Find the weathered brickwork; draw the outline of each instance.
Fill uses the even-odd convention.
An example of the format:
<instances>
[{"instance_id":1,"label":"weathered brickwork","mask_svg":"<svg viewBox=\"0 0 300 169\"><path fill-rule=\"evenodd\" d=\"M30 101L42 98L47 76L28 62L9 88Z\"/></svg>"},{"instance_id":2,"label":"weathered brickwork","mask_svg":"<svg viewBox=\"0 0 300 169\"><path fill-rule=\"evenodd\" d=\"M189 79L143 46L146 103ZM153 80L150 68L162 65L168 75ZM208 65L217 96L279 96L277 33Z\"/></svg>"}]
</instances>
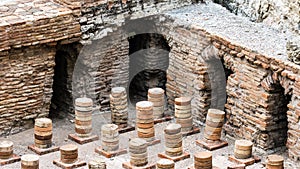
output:
<instances>
[{"instance_id":1,"label":"weathered brickwork","mask_svg":"<svg viewBox=\"0 0 300 169\"><path fill-rule=\"evenodd\" d=\"M54 59L55 53L56 51L54 46L36 45L38 46L33 46L16 49L12 49L0 52L0 119L0 135L14 133L22 130L22 126L28 122L33 124L31 120L38 117L47 117L52 93L52 84L54 71L53 68L55 64Z\"/></svg>"},{"instance_id":2,"label":"weathered brickwork","mask_svg":"<svg viewBox=\"0 0 300 169\"><path fill-rule=\"evenodd\" d=\"M52 86L54 71L56 49L55 45L59 42L63 44L78 41L81 35L79 23L74 18L71 10L61 5L51 2L43 0L22 0L18 1L11 1L1 5L0 10L0 64L0 89L1 87L0 96L0 135L18 132L32 124L34 118L48 116L52 92Z\"/></svg>"},{"instance_id":3,"label":"weathered brickwork","mask_svg":"<svg viewBox=\"0 0 300 169\"><path fill-rule=\"evenodd\" d=\"M83 39L82 43L91 43L90 40L93 39L98 39L105 35L107 31L111 31L112 27L120 26L127 22L125 20L132 20L146 17L148 16L160 14L164 11L189 5L193 2L190 0L173 0L175 1L163 0L156 1L150 0L143 1L133 0L125 0L121 1L117 0L107 1L98 1L100 0L92 2L90 1L85 1L82 5L81 14L82 14L79 21L81 25L81 29L83 33L82 39Z\"/></svg>"},{"instance_id":4,"label":"weathered brickwork","mask_svg":"<svg viewBox=\"0 0 300 169\"><path fill-rule=\"evenodd\" d=\"M111 87L115 87L120 86L127 87L128 83L129 75L129 59L128 55L129 47L129 43L127 39L122 38L122 32L115 31L113 35L109 36L97 41L93 41L93 44L84 46L82 50L77 59L73 74L73 94L74 98L86 96L93 98L95 100L95 104L102 107L101 110L109 110L109 95L111 91Z\"/></svg>"},{"instance_id":5,"label":"weathered brickwork","mask_svg":"<svg viewBox=\"0 0 300 169\"><path fill-rule=\"evenodd\" d=\"M167 43L169 55L169 66L167 70L166 94L169 106L172 110L175 97L184 96L192 96L192 102L194 123L204 124L208 108L225 108L227 120L224 128L227 134L237 138L244 138L249 139L255 143L256 148L269 152L276 151L286 145L291 158L300 160L300 79L299 75L300 66L288 61L285 49L285 45L291 34L284 34L260 24L255 24L229 13L224 9L210 3L167 11L193 3L189 1L160 1L156 3L149 1L138 2L134 1L99 1L61 0L49 1L37 0L33 1L23 0L20 8L14 8L18 4L14 3L0 8L5 14L0 16L0 38L4 40L0 42L0 123L0 135L18 132L24 124L37 117L47 116L49 112L50 101L52 96L52 86L56 91L54 99L58 98L52 105L66 107L63 111L71 112L72 98L87 96L93 98L97 109L104 110L109 110L109 94L112 87L121 86L128 88L130 80L130 39L139 33L129 21L143 19L136 24L154 27L143 31L147 34L156 33ZM65 59L67 68L64 77L54 76L55 60L60 62ZM150 45L159 46L157 40L150 40ZM60 92L68 99L59 98ZM223 66L230 73L226 75ZM146 17L155 14L160 14L153 17ZM60 60L54 57L63 57ZM58 82L53 83L53 78ZM154 58L153 63L157 63Z\"/></svg>"},{"instance_id":6,"label":"weathered brickwork","mask_svg":"<svg viewBox=\"0 0 300 169\"><path fill-rule=\"evenodd\" d=\"M192 103L192 110L195 123L204 123L207 110L210 106L210 90L208 82L207 65L199 60L199 56L204 49L209 45L209 41L204 34L199 34L198 32L184 28L176 27L167 32L170 37L171 50L169 55L170 59L169 63L169 67L167 71L167 84L166 84L168 100L169 105L173 108L175 98L183 96L189 96L193 98ZM194 43L186 43L188 42L196 42ZM195 40L199 38L199 41Z\"/></svg>"},{"instance_id":7,"label":"weathered brickwork","mask_svg":"<svg viewBox=\"0 0 300 169\"><path fill-rule=\"evenodd\" d=\"M23 46L28 46L47 43L54 42L61 40L75 38L76 41L81 34L80 29L80 25L75 20L72 14L72 11L65 7L54 3L43 0L21 0L19 1L13 1L8 3L1 6L0 21L0 34L1 40L3 36L3 39L0 43L0 51L7 50L11 48L19 48Z\"/></svg>"},{"instance_id":8,"label":"weathered brickwork","mask_svg":"<svg viewBox=\"0 0 300 169\"><path fill-rule=\"evenodd\" d=\"M208 18L209 14L202 11L211 11L211 7L200 7L198 8L187 8L173 12L167 13L173 23L174 30L184 30L172 36L171 38L181 37L179 40L186 41L184 37L188 37L189 42L193 42L194 36L201 34L202 36L196 40L206 45L206 47L198 46L195 48L192 43L187 43L187 49L183 44L175 56L189 56L185 58L185 62L177 62L174 70L172 70L172 63L175 60L172 55L172 52L177 45L171 45L170 60L170 65L168 73L167 91L172 92L180 91L179 87L187 89L189 83L184 83L173 79L179 79L183 75L193 71L187 69L191 63L187 62L188 58L194 58L189 55L196 49L198 58L202 58L200 64L204 65L203 70L209 73L209 63L204 51L212 44L218 50L217 54L220 58L220 62L224 62L224 67L231 70L231 74L229 74L226 87L227 100L225 106L227 121L224 128L227 134L237 138L245 138L253 141L257 149L261 149L269 153L279 150L281 147L286 145L290 157L299 160L299 123L300 117L298 112L299 94L298 90L299 70L299 66L287 60L287 56L284 48L286 36L275 31L277 44L272 44L273 38L264 38L271 35L272 31L260 26L252 25L244 26L240 27L232 23L237 23L242 26L250 23L238 17L231 15L226 16L226 18L232 18L231 22L224 22L222 10L214 9L216 16ZM197 21L187 19L192 16L200 10L204 18ZM197 122L199 117L206 117L204 112L202 115L196 115L195 121ZM208 106L211 99L203 100ZM207 56L214 58L216 54L207 54ZM250 29L253 31L251 36L247 36ZM209 89L209 85L204 85L204 89ZM176 71L181 73L170 76ZM264 43L271 43L269 47ZM193 68L202 68L198 65ZM172 95L168 94L171 101ZM222 29L222 27L227 27L227 29ZM273 49L278 49L275 53ZM202 83L207 82L202 79ZM170 44L178 43L175 41ZM183 79L187 81L188 77ZM211 80L208 84L212 84ZM223 25L219 27L216 25ZM187 91L191 92L193 89Z\"/></svg>"}]
</instances>

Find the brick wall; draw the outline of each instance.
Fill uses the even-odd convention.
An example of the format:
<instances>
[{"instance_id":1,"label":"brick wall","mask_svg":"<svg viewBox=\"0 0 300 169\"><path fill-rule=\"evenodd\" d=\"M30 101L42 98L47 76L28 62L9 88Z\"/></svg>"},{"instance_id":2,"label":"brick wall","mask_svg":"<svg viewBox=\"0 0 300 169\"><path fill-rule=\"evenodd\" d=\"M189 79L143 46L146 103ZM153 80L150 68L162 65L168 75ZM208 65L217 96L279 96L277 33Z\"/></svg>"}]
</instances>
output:
<instances>
[{"instance_id":1,"label":"brick wall","mask_svg":"<svg viewBox=\"0 0 300 169\"><path fill-rule=\"evenodd\" d=\"M115 31L114 33L105 37L101 40L93 41L93 44L84 46L81 51L77 59L73 74L73 81L72 85L73 89L73 94L74 98L86 96L94 99L95 103L98 107L101 106L101 110L109 110L109 95L112 87L119 86L127 87L128 83L129 75L129 59L128 55L129 49L129 43L127 39L122 38L123 35L121 31Z\"/></svg>"},{"instance_id":2,"label":"brick wall","mask_svg":"<svg viewBox=\"0 0 300 169\"><path fill-rule=\"evenodd\" d=\"M27 124L33 124L32 119L39 117L44 117L48 115L52 93L52 79L54 72L53 68L55 64L54 59L55 53L56 51L54 46L37 45L24 48L14 49L0 52L0 79L1 77L0 86L1 89L0 94L0 135L18 132L23 129L23 126Z\"/></svg>"},{"instance_id":3,"label":"brick wall","mask_svg":"<svg viewBox=\"0 0 300 169\"><path fill-rule=\"evenodd\" d=\"M204 123L207 110L210 106L211 93L210 92L210 85L206 82L208 82L208 78L207 67L206 63L199 60L199 56L204 49L209 45L209 41L204 34L199 34L195 31L184 28L178 27L173 28L173 29L166 31L170 37L169 43L171 48L169 56L170 61L168 70L167 71L167 82L166 86L167 90L168 102L171 109L173 109L174 101L175 97L185 96L189 96L193 98L192 103L192 110L195 123Z\"/></svg>"},{"instance_id":4,"label":"brick wall","mask_svg":"<svg viewBox=\"0 0 300 169\"><path fill-rule=\"evenodd\" d=\"M5 135L21 131L32 126L34 118L48 116L52 94L52 87L55 63L56 45L58 42L64 44L70 43L78 40L81 35L79 23L74 18L71 10L61 5L43 0L22 0L18 1L12 1L1 4L0 13L0 71L0 123L0 135Z\"/></svg>"},{"instance_id":5,"label":"brick wall","mask_svg":"<svg viewBox=\"0 0 300 169\"><path fill-rule=\"evenodd\" d=\"M197 92L205 90L208 93L207 100L200 99L208 106L212 106L213 100L211 84L215 83L215 79L208 75L208 78L202 78L192 70L203 70L205 75L210 73L209 58L216 59L216 53L219 58L219 62L224 64L225 69L230 70L227 78L226 87L227 98L225 108L227 121L224 127L226 134L238 138L244 138L252 140L255 144L256 149L269 153L280 150L286 145L290 157L299 160L299 123L300 119L298 107L299 101L298 83L299 79L298 75L300 66L288 61L284 46L287 40L290 35L280 33L263 25L253 24L245 19L226 13L223 9L211 4L211 6L200 6L178 10L166 14L166 24L170 28L171 40L170 64L168 75L167 89L170 103L172 104L172 95L184 90L186 95L191 95L195 98ZM194 122L204 121L206 111L202 107L194 112ZM189 90L191 83L187 75L195 75L194 80L201 78L197 84L208 84L199 89L194 86ZM189 62L195 58L200 61ZM197 39L198 45L194 45L195 39ZM194 14L201 12L196 18ZM185 44L175 45L181 42ZM176 57L172 54L176 51ZM211 11L216 11L212 15ZM194 58L192 53L196 53ZM171 26L170 27L170 23L175 23ZM194 18L192 21L188 18Z\"/></svg>"},{"instance_id":6,"label":"brick wall","mask_svg":"<svg viewBox=\"0 0 300 169\"><path fill-rule=\"evenodd\" d=\"M57 44L65 45L79 40L80 33L79 27L83 33L80 43L85 45L79 53L76 61L72 61L74 73L67 72L67 78L75 75L72 80L68 80L66 89L69 93L72 86L74 98L85 96L93 98L97 106L109 111L108 100L111 87L118 86L128 87L129 77L129 40L130 34L139 34L128 20L142 17L143 24L147 26L149 20L154 19L152 31L163 36L170 47L166 89L169 105L172 110L174 98L181 96L190 96L194 98L192 102L194 122L200 124L204 123L207 109L211 107L222 109L226 100L225 108L227 120L224 129L228 135L250 139L254 142L257 148L270 152L278 150L286 143L290 157L300 159L299 123L300 117L300 106L299 99L300 89L299 66L287 60L285 49L286 39L294 35L284 34L260 24L255 24L231 14L224 9L212 4L192 6L168 12L147 19L143 17L160 13L165 10L183 6L192 2L188 1L178 1L171 3L164 1L160 3L127 1L125 5L116 2L110 7L101 1L92 3L66 0L55 3L45 3L41 0L35 0L34 4L37 9L32 12L46 17L30 21L19 17L19 11L2 17L0 28L0 35L5 41L0 44L1 83L0 100L0 134L7 134L11 131L18 132L25 123L39 116L47 116L52 94L52 82L54 74L55 57L61 57L56 53L56 49L67 53L76 48L70 46L70 50L61 50ZM58 15L45 15L46 8L52 8L59 11ZM227 75L223 67L230 71ZM39 32L34 35L33 28ZM8 9L13 8L11 3Z\"/></svg>"}]
</instances>

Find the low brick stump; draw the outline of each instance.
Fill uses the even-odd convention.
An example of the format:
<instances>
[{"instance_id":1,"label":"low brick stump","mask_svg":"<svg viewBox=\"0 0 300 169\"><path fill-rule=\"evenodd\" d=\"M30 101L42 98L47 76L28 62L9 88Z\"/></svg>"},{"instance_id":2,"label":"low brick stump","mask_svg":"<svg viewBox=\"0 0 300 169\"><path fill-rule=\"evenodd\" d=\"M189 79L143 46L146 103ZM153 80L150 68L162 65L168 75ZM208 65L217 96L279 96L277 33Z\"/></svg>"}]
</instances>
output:
<instances>
[{"instance_id":1,"label":"low brick stump","mask_svg":"<svg viewBox=\"0 0 300 169\"><path fill-rule=\"evenodd\" d=\"M55 160L54 159L53 164L54 164L59 167L65 169L71 169L81 167L86 165L87 164L86 162L81 160L77 160L76 162L72 163L65 163L63 162L59 159Z\"/></svg>"},{"instance_id":2,"label":"low brick stump","mask_svg":"<svg viewBox=\"0 0 300 169\"><path fill-rule=\"evenodd\" d=\"M228 146L228 142L222 140L214 141L204 139L202 140L196 140L196 145L200 146L206 149L211 151L214 150L225 147L226 146Z\"/></svg>"},{"instance_id":3,"label":"low brick stump","mask_svg":"<svg viewBox=\"0 0 300 169\"><path fill-rule=\"evenodd\" d=\"M160 153L159 152L158 157L167 159L171 160L175 162L180 161L185 159L190 158L190 154L186 152L183 152L183 154L179 156L171 156L167 155L164 153Z\"/></svg>"},{"instance_id":4,"label":"low brick stump","mask_svg":"<svg viewBox=\"0 0 300 169\"><path fill-rule=\"evenodd\" d=\"M221 169L219 167L213 166L212 169ZM189 169L195 169L195 167L194 166L190 166L190 167L187 168Z\"/></svg>"},{"instance_id":5,"label":"low brick stump","mask_svg":"<svg viewBox=\"0 0 300 169\"><path fill-rule=\"evenodd\" d=\"M245 169L246 167L246 165L244 164L234 164L229 166L228 165L227 169Z\"/></svg>"},{"instance_id":6,"label":"low brick stump","mask_svg":"<svg viewBox=\"0 0 300 169\"><path fill-rule=\"evenodd\" d=\"M182 132L182 137L184 137L195 134L200 133L200 128L196 127L197 126L193 126L192 130L186 132Z\"/></svg>"},{"instance_id":7,"label":"low brick stump","mask_svg":"<svg viewBox=\"0 0 300 169\"><path fill-rule=\"evenodd\" d=\"M156 124L164 122L170 121L175 118L171 116L166 116L161 118L155 119L154 120L154 124Z\"/></svg>"},{"instance_id":8,"label":"low brick stump","mask_svg":"<svg viewBox=\"0 0 300 169\"><path fill-rule=\"evenodd\" d=\"M121 127L123 126L119 127L118 131L119 133L120 134L128 132L133 131L136 129L134 128L136 127L132 126Z\"/></svg>"},{"instance_id":9,"label":"low brick stump","mask_svg":"<svg viewBox=\"0 0 300 169\"><path fill-rule=\"evenodd\" d=\"M21 160L21 157L15 154L13 154L11 158L7 159L0 159L0 166L9 164L17 162Z\"/></svg>"},{"instance_id":10,"label":"low brick stump","mask_svg":"<svg viewBox=\"0 0 300 169\"><path fill-rule=\"evenodd\" d=\"M36 147L33 143L33 145L29 145L28 148L29 149L39 155L42 155L54 152L59 151L59 147L55 146L53 146L49 148L40 148Z\"/></svg>"},{"instance_id":11,"label":"low brick stump","mask_svg":"<svg viewBox=\"0 0 300 169\"><path fill-rule=\"evenodd\" d=\"M238 159L236 158L232 155L228 157L228 160L232 162L234 162L240 164L245 164L246 166L251 165L255 163L259 162L262 160L257 156L253 156L249 158L245 159Z\"/></svg>"},{"instance_id":12,"label":"low brick stump","mask_svg":"<svg viewBox=\"0 0 300 169\"><path fill-rule=\"evenodd\" d=\"M88 137L80 137L75 134L69 134L68 137L70 140L74 141L79 144L83 144L91 142L92 142L100 139L99 138L97 135L93 135Z\"/></svg>"},{"instance_id":13,"label":"low brick stump","mask_svg":"<svg viewBox=\"0 0 300 169\"><path fill-rule=\"evenodd\" d=\"M155 140L148 142L148 146L152 146L158 144L162 143L161 142L161 140L159 139L155 139Z\"/></svg>"},{"instance_id":14,"label":"low brick stump","mask_svg":"<svg viewBox=\"0 0 300 169\"><path fill-rule=\"evenodd\" d=\"M122 164L123 168L128 169L155 169L156 168L156 164L148 164L144 166L139 167L131 165L131 163L129 162L125 162Z\"/></svg>"},{"instance_id":15,"label":"low brick stump","mask_svg":"<svg viewBox=\"0 0 300 169\"><path fill-rule=\"evenodd\" d=\"M103 150L101 146L99 148L98 146L95 150L95 152L106 157L106 158L110 158L120 155L125 154L127 153L127 149L120 149L116 151L108 152Z\"/></svg>"}]
</instances>

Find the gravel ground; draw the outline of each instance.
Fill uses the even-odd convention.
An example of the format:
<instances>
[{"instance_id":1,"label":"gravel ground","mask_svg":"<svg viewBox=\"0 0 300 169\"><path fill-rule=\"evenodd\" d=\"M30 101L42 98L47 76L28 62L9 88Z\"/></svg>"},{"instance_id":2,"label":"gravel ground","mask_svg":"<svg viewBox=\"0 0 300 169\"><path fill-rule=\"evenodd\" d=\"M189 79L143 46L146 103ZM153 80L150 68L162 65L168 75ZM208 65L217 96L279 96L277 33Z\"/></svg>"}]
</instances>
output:
<instances>
[{"instance_id":1,"label":"gravel ground","mask_svg":"<svg viewBox=\"0 0 300 169\"><path fill-rule=\"evenodd\" d=\"M103 157L94 152L94 149L100 145L100 140L82 145L80 145L72 141L67 139L67 135L74 132L74 123L72 123L73 118L71 117L61 119L53 119L53 141L55 145L59 146L71 143L78 145L79 149L79 158L88 162L93 159L101 158L106 161L108 169L121 169L123 162L129 161L129 154L126 154L109 159ZM32 129L13 135L9 136L5 138L14 141L14 152L21 155L32 153L27 147L28 145L33 144L33 129ZM229 146L213 151L213 164L219 168L224 169L232 163L227 160L228 156L233 153L233 145L234 141L224 136L223 139L229 142ZM164 146L163 129L169 124L174 121L170 121L168 122L160 123L155 125L156 133L157 138L161 139L161 143L148 148L149 162L156 162L158 159L157 154L164 151ZM192 155L196 152L207 150L195 145L195 140L203 138L203 131L204 127L200 127L202 132L191 136L184 137L183 142L184 150ZM100 129L103 124L109 123L110 115L109 113L97 113L93 115L93 133L99 135L100 135ZM52 160L61 158L59 152L48 154L40 156L40 169L53 169L60 168L52 164ZM133 138L137 136L136 131L132 131L120 135L120 144L121 148L127 148L129 138ZM193 157L185 160L177 162L175 166L176 169L185 169L189 166L193 165ZM247 167L247 169L252 169L263 168L263 163L266 156L260 155L262 158L262 162ZM20 162L18 162L13 164L2 166L0 168L3 169L16 169L20 168ZM287 169L295 169L296 163L287 160L285 164ZM131 109L131 118L132 120L134 117L134 113ZM84 169L88 168L87 166L79 168ZM283 154L286 159L286 153ZM254 154L259 155L256 151Z\"/></svg>"}]
</instances>

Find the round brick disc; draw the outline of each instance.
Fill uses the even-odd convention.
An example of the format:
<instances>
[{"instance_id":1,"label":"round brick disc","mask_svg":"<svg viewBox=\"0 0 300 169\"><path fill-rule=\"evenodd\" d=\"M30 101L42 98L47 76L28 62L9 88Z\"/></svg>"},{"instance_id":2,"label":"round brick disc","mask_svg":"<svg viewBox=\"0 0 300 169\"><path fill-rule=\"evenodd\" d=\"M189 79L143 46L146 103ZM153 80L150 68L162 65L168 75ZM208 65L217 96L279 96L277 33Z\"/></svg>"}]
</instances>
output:
<instances>
[{"instance_id":1,"label":"round brick disc","mask_svg":"<svg viewBox=\"0 0 300 169\"><path fill-rule=\"evenodd\" d=\"M110 146L102 145L102 150L109 152L116 151L119 149L119 145Z\"/></svg>"},{"instance_id":2,"label":"round brick disc","mask_svg":"<svg viewBox=\"0 0 300 169\"><path fill-rule=\"evenodd\" d=\"M109 132L110 134L110 132L113 133L118 131L118 126L114 124L106 124L101 127L101 131L105 132Z\"/></svg>"},{"instance_id":3,"label":"round brick disc","mask_svg":"<svg viewBox=\"0 0 300 169\"><path fill-rule=\"evenodd\" d=\"M173 143L165 142L165 146L169 148L177 148L182 147L182 141L177 141L177 143Z\"/></svg>"},{"instance_id":4,"label":"round brick disc","mask_svg":"<svg viewBox=\"0 0 300 169\"><path fill-rule=\"evenodd\" d=\"M102 142L111 143L115 143L119 142L119 137L111 138L107 138L103 136L102 135L101 140Z\"/></svg>"},{"instance_id":5,"label":"round brick disc","mask_svg":"<svg viewBox=\"0 0 300 169\"><path fill-rule=\"evenodd\" d=\"M175 111L191 111L192 106L190 105L192 104L188 104L188 105L181 106L177 105L173 106L175 107Z\"/></svg>"},{"instance_id":6,"label":"round brick disc","mask_svg":"<svg viewBox=\"0 0 300 169\"><path fill-rule=\"evenodd\" d=\"M41 128L46 128L51 127L52 129L52 120L48 118L39 118L35 119L35 126L37 126Z\"/></svg>"},{"instance_id":7,"label":"round brick disc","mask_svg":"<svg viewBox=\"0 0 300 169\"><path fill-rule=\"evenodd\" d=\"M156 98L150 97L148 95L148 100L146 101L155 102L160 102L164 103L165 101L164 97L160 97Z\"/></svg>"},{"instance_id":8,"label":"round brick disc","mask_svg":"<svg viewBox=\"0 0 300 169\"><path fill-rule=\"evenodd\" d=\"M205 131L215 133L220 133L222 130L222 126L221 128L217 128L208 126L205 126Z\"/></svg>"},{"instance_id":9,"label":"round brick disc","mask_svg":"<svg viewBox=\"0 0 300 169\"><path fill-rule=\"evenodd\" d=\"M252 150L244 150L234 149L234 157L238 159L246 159L251 157L252 155Z\"/></svg>"},{"instance_id":10,"label":"round brick disc","mask_svg":"<svg viewBox=\"0 0 300 169\"><path fill-rule=\"evenodd\" d=\"M152 109L153 111L153 103L148 101L139 101L141 102L137 102L136 105L136 109L139 110L145 110Z\"/></svg>"},{"instance_id":11,"label":"round brick disc","mask_svg":"<svg viewBox=\"0 0 300 169\"><path fill-rule=\"evenodd\" d=\"M147 134L154 133L155 129L154 131L154 126L150 127L152 128L145 128L147 129L139 128L135 129L138 131L136 132L143 133Z\"/></svg>"},{"instance_id":12,"label":"round brick disc","mask_svg":"<svg viewBox=\"0 0 300 169\"><path fill-rule=\"evenodd\" d=\"M180 98L175 98L175 105L184 106L192 104L191 103L192 98L190 97L178 97Z\"/></svg>"},{"instance_id":13,"label":"round brick disc","mask_svg":"<svg viewBox=\"0 0 300 169\"><path fill-rule=\"evenodd\" d=\"M106 164L104 160L100 159L96 159L92 160L88 163L89 169L106 169Z\"/></svg>"},{"instance_id":14,"label":"round brick disc","mask_svg":"<svg viewBox=\"0 0 300 169\"><path fill-rule=\"evenodd\" d=\"M145 123L143 124L147 123L148 124L154 122L154 118L150 118L152 119L137 119L136 122L139 123Z\"/></svg>"},{"instance_id":15,"label":"round brick disc","mask_svg":"<svg viewBox=\"0 0 300 169\"><path fill-rule=\"evenodd\" d=\"M190 113L183 114L175 113L175 118L180 119L187 119L192 118L192 114Z\"/></svg>"},{"instance_id":16,"label":"round brick disc","mask_svg":"<svg viewBox=\"0 0 300 169\"><path fill-rule=\"evenodd\" d=\"M112 95L117 94L115 95L122 94L126 93L126 89L123 87L113 87L111 90Z\"/></svg>"},{"instance_id":17,"label":"round brick disc","mask_svg":"<svg viewBox=\"0 0 300 169\"><path fill-rule=\"evenodd\" d=\"M147 146L148 143L143 139L139 138L133 138L135 139L131 139L129 144L130 144L131 147L143 147Z\"/></svg>"},{"instance_id":18,"label":"round brick disc","mask_svg":"<svg viewBox=\"0 0 300 169\"><path fill-rule=\"evenodd\" d=\"M206 124L205 122L206 126L207 126L215 128L222 128L223 124L223 122L214 122L207 120L206 119Z\"/></svg>"},{"instance_id":19,"label":"round brick disc","mask_svg":"<svg viewBox=\"0 0 300 169\"><path fill-rule=\"evenodd\" d=\"M164 106L164 102L163 101L155 102L153 101L149 101L153 103L153 107L160 107Z\"/></svg>"},{"instance_id":20,"label":"round brick disc","mask_svg":"<svg viewBox=\"0 0 300 169\"><path fill-rule=\"evenodd\" d=\"M27 155L23 155L21 158L21 163L26 166L28 167L32 166L36 166L39 165L39 157L38 155L30 154L25 154Z\"/></svg>"},{"instance_id":21,"label":"round brick disc","mask_svg":"<svg viewBox=\"0 0 300 169\"><path fill-rule=\"evenodd\" d=\"M147 152L147 148L146 147L144 148L138 148L140 149L133 148L129 148L129 153L138 154L146 153Z\"/></svg>"},{"instance_id":22,"label":"round brick disc","mask_svg":"<svg viewBox=\"0 0 300 169\"><path fill-rule=\"evenodd\" d=\"M184 153L182 151L176 152L171 152L165 151L165 154L169 156L174 157L182 155Z\"/></svg>"},{"instance_id":23,"label":"round brick disc","mask_svg":"<svg viewBox=\"0 0 300 169\"><path fill-rule=\"evenodd\" d=\"M41 135L34 134L34 138L40 140L51 140L52 138L52 133L49 135L43 135L45 136Z\"/></svg>"},{"instance_id":24,"label":"round brick disc","mask_svg":"<svg viewBox=\"0 0 300 169\"><path fill-rule=\"evenodd\" d=\"M170 124L166 127L164 131L165 131L166 134L177 134L181 132L181 124L176 123L172 123Z\"/></svg>"},{"instance_id":25,"label":"round brick disc","mask_svg":"<svg viewBox=\"0 0 300 169\"><path fill-rule=\"evenodd\" d=\"M93 116L92 115L92 112L84 112L75 110L75 116L82 118L89 117Z\"/></svg>"},{"instance_id":26,"label":"round brick disc","mask_svg":"<svg viewBox=\"0 0 300 169\"><path fill-rule=\"evenodd\" d=\"M174 168L175 164L174 161L167 159L160 159L157 163L157 167L161 168L162 169L169 169Z\"/></svg>"},{"instance_id":27,"label":"round brick disc","mask_svg":"<svg viewBox=\"0 0 300 169\"><path fill-rule=\"evenodd\" d=\"M154 126L154 122L150 122L152 123L136 123L136 125L138 128L145 129L152 128Z\"/></svg>"},{"instance_id":28,"label":"round brick disc","mask_svg":"<svg viewBox=\"0 0 300 169\"><path fill-rule=\"evenodd\" d=\"M198 152L194 154L194 157L195 161L207 161L212 160L212 153L210 152L204 151L206 152Z\"/></svg>"},{"instance_id":29,"label":"round brick disc","mask_svg":"<svg viewBox=\"0 0 300 169\"><path fill-rule=\"evenodd\" d=\"M166 92L161 88L150 88L148 91L148 95L151 97L163 97L164 96L164 92Z\"/></svg>"},{"instance_id":30,"label":"round brick disc","mask_svg":"<svg viewBox=\"0 0 300 169\"><path fill-rule=\"evenodd\" d=\"M225 112L218 109L209 109L208 112L207 116L210 116L211 118L220 119L224 119L225 115Z\"/></svg>"},{"instance_id":31,"label":"round brick disc","mask_svg":"<svg viewBox=\"0 0 300 169\"><path fill-rule=\"evenodd\" d=\"M75 105L81 107L89 107L93 106L93 100L89 98L83 97L84 98L79 98L75 99Z\"/></svg>"},{"instance_id":32,"label":"round brick disc","mask_svg":"<svg viewBox=\"0 0 300 169\"><path fill-rule=\"evenodd\" d=\"M165 138L165 145L172 145L170 146L175 145L182 144L182 138L172 139Z\"/></svg>"},{"instance_id":33,"label":"round brick disc","mask_svg":"<svg viewBox=\"0 0 300 169\"><path fill-rule=\"evenodd\" d=\"M273 165L280 165L284 162L284 158L282 156L278 155L269 155L267 158L267 160L268 164Z\"/></svg>"},{"instance_id":34,"label":"round brick disc","mask_svg":"<svg viewBox=\"0 0 300 169\"><path fill-rule=\"evenodd\" d=\"M154 132L150 133L147 133L137 132L138 137L141 138L148 140L147 138L150 138L148 139L153 140L154 136L155 138L155 133Z\"/></svg>"},{"instance_id":35,"label":"round brick disc","mask_svg":"<svg viewBox=\"0 0 300 169\"><path fill-rule=\"evenodd\" d=\"M66 144L68 145L64 145L60 147L60 150L64 152L69 152L78 151L78 147L76 145L72 144Z\"/></svg>"},{"instance_id":36,"label":"round brick disc","mask_svg":"<svg viewBox=\"0 0 300 169\"><path fill-rule=\"evenodd\" d=\"M148 159L130 159L130 164L137 167L141 167L147 165L148 163Z\"/></svg>"},{"instance_id":37,"label":"round brick disc","mask_svg":"<svg viewBox=\"0 0 300 169\"><path fill-rule=\"evenodd\" d=\"M1 151L4 150L2 151L8 150L8 151L12 150L13 146L13 142L8 140L3 140L5 141L0 141L0 151Z\"/></svg>"},{"instance_id":38,"label":"round brick disc","mask_svg":"<svg viewBox=\"0 0 300 169\"><path fill-rule=\"evenodd\" d=\"M165 145L165 151L168 152L173 153L182 152L183 151L183 147L182 146L180 147L174 148L166 147Z\"/></svg>"},{"instance_id":39,"label":"round brick disc","mask_svg":"<svg viewBox=\"0 0 300 169\"><path fill-rule=\"evenodd\" d=\"M181 133L173 134L166 134L165 132L164 136L166 140L181 140L182 138L182 133L180 132Z\"/></svg>"},{"instance_id":40,"label":"round brick disc","mask_svg":"<svg viewBox=\"0 0 300 169\"><path fill-rule=\"evenodd\" d=\"M204 131L204 138L208 139L209 140L220 140L221 136L221 132L217 133L210 132L206 131Z\"/></svg>"},{"instance_id":41,"label":"round brick disc","mask_svg":"<svg viewBox=\"0 0 300 169\"><path fill-rule=\"evenodd\" d=\"M75 106L77 105L74 106L76 111L87 113L92 113L93 109L93 107L92 106L86 107Z\"/></svg>"},{"instance_id":42,"label":"round brick disc","mask_svg":"<svg viewBox=\"0 0 300 169\"><path fill-rule=\"evenodd\" d=\"M192 114L192 113L191 109L187 109L189 110L175 110L175 114Z\"/></svg>"},{"instance_id":43,"label":"round brick disc","mask_svg":"<svg viewBox=\"0 0 300 169\"><path fill-rule=\"evenodd\" d=\"M127 95L124 95L120 97L113 97L110 93L109 98L110 96L110 103L117 103L126 101L127 103Z\"/></svg>"},{"instance_id":44,"label":"round brick disc","mask_svg":"<svg viewBox=\"0 0 300 169\"><path fill-rule=\"evenodd\" d=\"M136 119L137 117L137 121L144 120L152 120L153 118L153 113L151 114L145 114L139 113L138 115L137 113Z\"/></svg>"},{"instance_id":45,"label":"round brick disc","mask_svg":"<svg viewBox=\"0 0 300 169\"><path fill-rule=\"evenodd\" d=\"M91 127L87 128L77 128L75 125L75 130L76 134L80 137L84 137L89 136L91 135L92 129Z\"/></svg>"},{"instance_id":46,"label":"round brick disc","mask_svg":"<svg viewBox=\"0 0 300 169\"><path fill-rule=\"evenodd\" d=\"M223 123L224 121L224 117L223 119L213 118L207 115L206 120L206 121L210 121L216 123Z\"/></svg>"},{"instance_id":47,"label":"round brick disc","mask_svg":"<svg viewBox=\"0 0 300 169\"><path fill-rule=\"evenodd\" d=\"M235 143L235 148L241 150L248 150L252 149L253 143L251 141L247 140L236 140Z\"/></svg>"}]
</instances>

